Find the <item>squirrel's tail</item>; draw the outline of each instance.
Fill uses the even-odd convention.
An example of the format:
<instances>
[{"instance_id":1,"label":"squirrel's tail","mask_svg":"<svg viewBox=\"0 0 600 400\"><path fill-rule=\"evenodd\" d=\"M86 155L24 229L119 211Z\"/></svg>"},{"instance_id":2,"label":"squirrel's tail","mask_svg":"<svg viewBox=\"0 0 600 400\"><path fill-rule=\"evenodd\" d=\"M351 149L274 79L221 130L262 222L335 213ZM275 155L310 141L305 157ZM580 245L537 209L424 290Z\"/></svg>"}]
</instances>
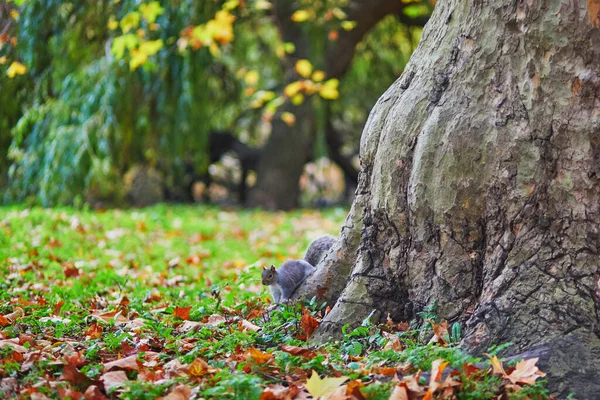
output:
<instances>
[{"instance_id":1,"label":"squirrel's tail","mask_svg":"<svg viewBox=\"0 0 600 400\"><path fill-rule=\"evenodd\" d=\"M319 237L311 242L307 249L304 259L306 261L313 266L316 267L336 241L336 238L330 235L325 235Z\"/></svg>"}]
</instances>

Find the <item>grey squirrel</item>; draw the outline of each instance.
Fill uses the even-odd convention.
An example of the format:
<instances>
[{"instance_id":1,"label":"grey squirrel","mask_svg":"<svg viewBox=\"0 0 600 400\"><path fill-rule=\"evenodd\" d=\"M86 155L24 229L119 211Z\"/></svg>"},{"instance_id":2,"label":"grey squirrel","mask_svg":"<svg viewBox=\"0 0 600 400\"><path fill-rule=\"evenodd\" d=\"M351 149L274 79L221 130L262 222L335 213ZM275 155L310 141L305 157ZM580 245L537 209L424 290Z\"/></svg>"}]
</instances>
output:
<instances>
[{"instance_id":1,"label":"grey squirrel","mask_svg":"<svg viewBox=\"0 0 600 400\"><path fill-rule=\"evenodd\" d=\"M262 284L270 286L275 303L285 302L291 297L294 292L307 277L316 270L315 266L320 262L327 252L333 245L336 239L332 236L328 235L324 235L312 241L308 247L305 256L303 260L290 260L285 262L277 269L273 266L266 268L263 265L262 278Z\"/></svg>"}]
</instances>

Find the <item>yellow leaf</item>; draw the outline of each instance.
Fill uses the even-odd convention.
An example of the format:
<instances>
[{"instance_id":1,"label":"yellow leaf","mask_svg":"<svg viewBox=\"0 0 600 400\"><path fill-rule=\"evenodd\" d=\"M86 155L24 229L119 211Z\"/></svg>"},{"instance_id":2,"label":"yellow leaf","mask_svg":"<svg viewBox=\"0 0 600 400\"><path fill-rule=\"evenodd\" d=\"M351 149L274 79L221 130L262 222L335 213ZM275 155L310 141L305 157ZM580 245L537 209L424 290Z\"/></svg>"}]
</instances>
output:
<instances>
[{"instance_id":1,"label":"yellow leaf","mask_svg":"<svg viewBox=\"0 0 600 400\"><path fill-rule=\"evenodd\" d=\"M309 60L301 59L296 62L295 68L298 73L303 77L306 78L310 77L311 74L313 70L313 67Z\"/></svg>"},{"instance_id":2,"label":"yellow leaf","mask_svg":"<svg viewBox=\"0 0 600 400\"><path fill-rule=\"evenodd\" d=\"M129 63L130 69L132 71L136 69L147 61L148 57L149 56L145 53L136 49L132 50L131 51L131 59Z\"/></svg>"},{"instance_id":3,"label":"yellow leaf","mask_svg":"<svg viewBox=\"0 0 600 400\"><path fill-rule=\"evenodd\" d=\"M223 4L222 8L229 11L234 9L238 7L239 5L239 0L229 0Z\"/></svg>"},{"instance_id":4,"label":"yellow leaf","mask_svg":"<svg viewBox=\"0 0 600 400\"><path fill-rule=\"evenodd\" d=\"M250 86L255 86L258 82L260 77L258 71L254 70L250 70L252 71L249 71L245 74L244 79L245 83Z\"/></svg>"},{"instance_id":5,"label":"yellow leaf","mask_svg":"<svg viewBox=\"0 0 600 400\"><path fill-rule=\"evenodd\" d=\"M13 78L17 75L21 75L25 74L27 70L25 66L17 61L13 61L9 67L7 71L7 76L12 79Z\"/></svg>"},{"instance_id":6,"label":"yellow leaf","mask_svg":"<svg viewBox=\"0 0 600 400\"><path fill-rule=\"evenodd\" d=\"M7 57L6 56L2 56L1 58L0 56L0 65L3 64L5 64L7 60Z\"/></svg>"},{"instance_id":7,"label":"yellow leaf","mask_svg":"<svg viewBox=\"0 0 600 400\"><path fill-rule=\"evenodd\" d=\"M302 87L302 83L300 81L296 81L289 84L284 88L284 92L285 96L289 97L293 97L295 95L300 91Z\"/></svg>"},{"instance_id":8,"label":"yellow leaf","mask_svg":"<svg viewBox=\"0 0 600 400\"><path fill-rule=\"evenodd\" d=\"M153 24L156 20L159 15L163 14L164 10L158 1L154 1L148 4L142 4L139 8L141 13L143 17L149 24Z\"/></svg>"},{"instance_id":9,"label":"yellow leaf","mask_svg":"<svg viewBox=\"0 0 600 400\"><path fill-rule=\"evenodd\" d=\"M356 26L356 22L354 21L342 21L340 25L344 30L349 31L355 28Z\"/></svg>"},{"instance_id":10,"label":"yellow leaf","mask_svg":"<svg viewBox=\"0 0 600 400\"><path fill-rule=\"evenodd\" d=\"M148 41L144 42L140 44L139 49L140 52L142 52L148 56L150 56L156 54L159 50L163 48L163 43L162 39L158 39L160 40Z\"/></svg>"},{"instance_id":11,"label":"yellow leaf","mask_svg":"<svg viewBox=\"0 0 600 400\"><path fill-rule=\"evenodd\" d=\"M319 93L322 98L329 100L334 100L338 98L339 96L338 88L339 84L339 80L337 79L330 79L324 83L322 88L320 89Z\"/></svg>"},{"instance_id":12,"label":"yellow leaf","mask_svg":"<svg viewBox=\"0 0 600 400\"><path fill-rule=\"evenodd\" d=\"M132 29L138 27L140 22L140 13L138 12L130 12L120 21L120 25L124 33L128 32Z\"/></svg>"},{"instance_id":13,"label":"yellow leaf","mask_svg":"<svg viewBox=\"0 0 600 400\"><path fill-rule=\"evenodd\" d=\"M283 112L281 115L281 117L282 121L286 123L288 126L292 126L295 124L296 120L294 114L293 114L289 112Z\"/></svg>"},{"instance_id":14,"label":"yellow leaf","mask_svg":"<svg viewBox=\"0 0 600 400\"><path fill-rule=\"evenodd\" d=\"M312 80L315 82L320 82L324 80L326 76L326 75L323 71L319 70L315 70L312 76Z\"/></svg>"},{"instance_id":15,"label":"yellow leaf","mask_svg":"<svg viewBox=\"0 0 600 400\"><path fill-rule=\"evenodd\" d=\"M322 396L326 396L330 394L349 378L343 376L338 378L326 377L322 379L319 376L316 371L313 370L310 378L306 381L305 387L308 391L314 398L318 398Z\"/></svg>"},{"instance_id":16,"label":"yellow leaf","mask_svg":"<svg viewBox=\"0 0 600 400\"><path fill-rule=\"evenodd\" d=\"M308 11L304 10L299 10L295 12L294 12L291 17L291 20L295 22L302 22L308 20L308 19L310 15Z\"/></svg>"},{"instance_id":17,"label":"yellow leaf","mask_svg":"<svg viewBox=\"0 0 600 400\"><path fill-rule=\"evenodd\" d=\"M11 18L15 20L18 19L19 15L19 12L15 10L10 10L10 14Z\"/></svg>"},{"instance_id":18,"label":"yellow leaf","mask_svg":"<svg viewBox=\"0 0 600 400\"><path fill-rule=\"evenodd\" d=\"M292 97L291 100L292 104L293 104L297 106L302 104L304 100L304 97L302 93L298 93Z\"/></svg>"},{"instance_id":19,"label":"yellow leaf","mask_svg":"<svg viewBox=\"0 0 600 400\"><path fill-rule=\"evenodd\" d=\"M116 20L114 16L110 16L109 21L107 25L108 29L110 30L114 30L118 28L119 24Z\"/></svg>"},{"instance_id":20,"label":"yellow leaf","mask_svg":"<svg viewBox=\"0 0 600 400\"><path fill-rule=\"evenodd\" d=\"M214 43L210 43L209 48L209 52L215 57L219 57L221 54L221 52L218 46L213 42Z\"/></svg>"}]
</instances>

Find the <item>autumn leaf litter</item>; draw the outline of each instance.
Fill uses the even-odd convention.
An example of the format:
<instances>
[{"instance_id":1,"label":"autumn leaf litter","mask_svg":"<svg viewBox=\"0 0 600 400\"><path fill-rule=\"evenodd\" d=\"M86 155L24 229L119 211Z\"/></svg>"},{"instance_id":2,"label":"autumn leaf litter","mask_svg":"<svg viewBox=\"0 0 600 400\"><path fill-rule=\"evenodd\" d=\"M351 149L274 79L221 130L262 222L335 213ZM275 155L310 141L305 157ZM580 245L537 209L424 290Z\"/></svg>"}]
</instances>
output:
<instances>
[{"instance_id":1,"label":"autumn leaf litter","mask_svg":"<svg viewBox=\"0 0 600 400\"><path fill-rule=\"evenodd\" d=\"M271 297L259 283L260 267L299 257L311 239L323 233L336 234L345 216L345 210L267 214L263 212L226 212L211 208L162 206L136 211L78 212L70 210L0 209L0 270L4 278L0 299L0 395L4 398L62 399L149 398L180 399L197 398L282 399L454 399L464 392L483 390L493 398L549 398L540 381L545 375L536 365L536 359L504 363L492 352L487 357L475 358L463 353L451 338L447 322L424 318L414 321L390 321L376 326L367 321L355 330L345 326L342 340L315 347L308 341L330 309L314 300L266 313Z\"/></svg>"}]
</instances>

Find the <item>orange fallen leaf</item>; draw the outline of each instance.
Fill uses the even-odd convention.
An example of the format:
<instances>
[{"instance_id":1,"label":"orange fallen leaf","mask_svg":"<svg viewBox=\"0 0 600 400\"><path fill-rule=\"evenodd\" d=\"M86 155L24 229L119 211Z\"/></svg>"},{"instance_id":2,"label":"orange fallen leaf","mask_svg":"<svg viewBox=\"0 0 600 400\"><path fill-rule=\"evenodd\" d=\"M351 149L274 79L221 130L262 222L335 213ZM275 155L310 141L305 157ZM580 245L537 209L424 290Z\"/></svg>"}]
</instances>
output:
<instances>
[{"instance_id":1,"label":"orange fallen leaf","mask_svg":"<svg viewBox=\"0 0 600 400\"><path fill-rule=\"evenodd\" d=\"M191 305L187 307L175 307L175 309L173 315L183 320L189 320L190 316Z\"/></svg>"},{"instance_id":2,"label":"orange fallen leaf","mask_svg":"<svg viewBox=\"0 0 600 400\"><path fill-rule=\"evenodd\" d=\"M267 363L269 361L274 357L271 354L263 352L260 350L253 347L250 347L246 353L246 356L253 359L256 363L261 364Z\"/></svg>"},{"instance_id":3,"label":"orange fallen leaf","mask_svg":"<svg viewBox=\"0 0 600 400\"><path fill-rule=\"evenodd\" d=\"M200 358L196 358L189 366L188 370L188 374L195 377L201 377L206 375L212 373L216 372L217 370L211 367L207 362Z\"/></svg>"},{"instance_id":4,"label":"orange fallen leaf","mask_svg":"<svg viewBox=\"0 0 600 400\"><path fill-rule=\"evenodd\" d=\"M316 329L319 325L319 321L317 319L310 315L310 311L304 308L303 313L301 320L301 324L304 334L302 336L302 340L308 340L308 339Z\"/></svg>"}]
</instances>

